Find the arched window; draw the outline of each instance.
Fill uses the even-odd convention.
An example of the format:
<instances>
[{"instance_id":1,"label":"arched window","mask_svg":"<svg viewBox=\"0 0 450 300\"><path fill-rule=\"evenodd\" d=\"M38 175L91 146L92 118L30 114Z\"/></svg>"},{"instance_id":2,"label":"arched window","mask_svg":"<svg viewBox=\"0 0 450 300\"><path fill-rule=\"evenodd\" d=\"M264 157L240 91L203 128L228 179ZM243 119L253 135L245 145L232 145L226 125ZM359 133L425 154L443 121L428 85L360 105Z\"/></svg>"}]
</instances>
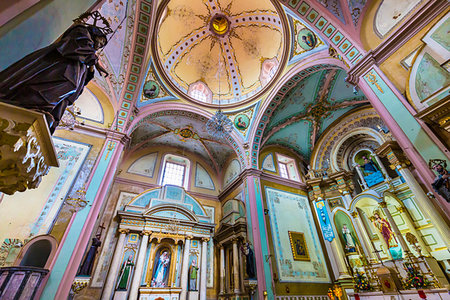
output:
<instances>
[{"instance_id":1,"label":"arched window","mask_svg":"<svg viewBox=\"0 0 450 300\"><path fill-rule=\"evenodd\" d=\"M163 159L162 164L162 170L160 178L160 185L164 186L168 184L180 186L186 188L188 187L190 166L190 161L186 158L170 154L166 154Z\"/></svg>"},{"instance_id":2,"label":"arched window","mask_svg":"<svg viewBox=\"0 0 450 300\"><path fill-rule=\"evenodd\" d=\"M40 268L49 269L53 258L56 253L57 245L56 239L52 236L48 235L41 235L43 236L38 236L32 239L26 244L21 251L18 256L15 263L16 266L33 267Z\"/></svg>"},{"instance_id":3,"label":"arched window","mask_svg":"<svg viewBox=\"0 0 450 300\"><path fill-rule=\"evenodd\" d=\"M212 93L211 91L205 83L200 81L197 81L189 86L188 93L188 95L197 100L208 103L212 103Z\"/></svg>"}]
</instances>

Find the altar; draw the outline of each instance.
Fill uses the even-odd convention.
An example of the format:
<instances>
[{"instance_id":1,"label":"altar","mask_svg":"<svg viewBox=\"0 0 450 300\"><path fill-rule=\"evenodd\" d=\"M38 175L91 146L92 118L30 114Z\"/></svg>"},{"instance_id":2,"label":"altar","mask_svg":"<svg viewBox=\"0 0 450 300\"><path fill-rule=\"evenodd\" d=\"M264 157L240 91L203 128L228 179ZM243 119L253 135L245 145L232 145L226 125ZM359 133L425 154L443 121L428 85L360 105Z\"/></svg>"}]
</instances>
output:
<instances>
[{"instance_id":1,"label":"altar","mask_svg":"<svg viewBox=\"0 0 450 300\"><path fill-rule=\"evenodd\" d=\"M118 240L106 282L102 299L130 299L153 300L206 299L207 279L208 270L212 271L213 261L213 253L211 237L214 230L214 213L204 207L181 187L167 185L161 188L149 190L135 197L117 213L120 220Z\"/></svg>"}]
</instances>

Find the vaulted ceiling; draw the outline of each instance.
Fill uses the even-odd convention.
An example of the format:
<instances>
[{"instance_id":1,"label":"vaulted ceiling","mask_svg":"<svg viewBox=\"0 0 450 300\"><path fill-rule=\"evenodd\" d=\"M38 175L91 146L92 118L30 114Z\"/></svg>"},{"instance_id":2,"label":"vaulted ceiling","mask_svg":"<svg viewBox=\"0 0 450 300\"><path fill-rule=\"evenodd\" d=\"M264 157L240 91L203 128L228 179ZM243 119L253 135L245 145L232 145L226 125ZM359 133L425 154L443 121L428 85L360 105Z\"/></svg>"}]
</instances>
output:
<instances>
[{"instance_id":1,"label":"vaulted ceiling","mask_svg":"<svg viewBox=\"0 0 450 300\"><path fill-rule=\"evenodd\" d=\"M345 71L338 69L326 69L315 72L299 82L284 98L279 106L277 107L265 129L263 137L263 145L277 144L285 146L290 148L299 154L305 159L309 159L312 149L320 136L328 126L347 112L356 107L368 103L364 95L361 91L354 91L353 86L344 81L347 75Z\"/></svg>"},{"instance_id":2,"label":"vaulted ceiling","mask_svg":"<svg viewBox=\"0 0 450 300\"><path fill-rule=\"evenodd\" d=\"M194 153L200 156L218 172L224 165L227 160L235 153L226 141L216 139L207 132L205 124L208 119L194 113L188 113L180 111L169 110L167 111L151 115L145 118L136 126L131 135L130 149L136 150L150 147L161 146L173 147L183 152L187 157L190 153Z\"/></svg>"}]
</instances>

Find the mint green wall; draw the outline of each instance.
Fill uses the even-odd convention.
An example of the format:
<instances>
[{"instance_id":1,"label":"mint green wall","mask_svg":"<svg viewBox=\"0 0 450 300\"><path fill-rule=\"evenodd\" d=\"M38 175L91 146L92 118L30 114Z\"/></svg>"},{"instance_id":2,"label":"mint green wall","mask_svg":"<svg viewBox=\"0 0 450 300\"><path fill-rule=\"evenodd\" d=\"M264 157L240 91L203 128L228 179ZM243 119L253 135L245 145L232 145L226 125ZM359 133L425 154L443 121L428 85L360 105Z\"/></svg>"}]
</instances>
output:
<instances>
[{"instance_id":1,"label":"mint green wall","mask_svg":"<svg viewBox=\"0 0 450 300\"><path fill-rule=\"evenodd\" d=\"M64 0L43 0L14 18L0 28L0 49L2 49L0 57L0 70L4 69L11 64L32 52L48 45L56 39L72 24L72 20L90 8L96 1L94 0L74 0L70 1Z\"/></svg>"}]
</instances>

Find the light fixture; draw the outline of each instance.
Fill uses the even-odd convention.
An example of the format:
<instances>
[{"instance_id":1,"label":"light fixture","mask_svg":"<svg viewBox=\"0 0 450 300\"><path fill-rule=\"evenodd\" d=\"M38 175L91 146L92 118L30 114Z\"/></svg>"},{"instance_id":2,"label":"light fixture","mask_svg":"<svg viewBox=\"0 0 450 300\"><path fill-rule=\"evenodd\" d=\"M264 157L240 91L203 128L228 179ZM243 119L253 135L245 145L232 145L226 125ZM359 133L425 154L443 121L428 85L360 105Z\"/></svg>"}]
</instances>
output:
<instances>
[{"instance_id":1,"label":"light fixture","mask_svg":"<svg viewBox=\"0 0 450 300\"><path fill-rule=\"evenodd\" d=\"M233 124L229 118L223 113L220 107L220 99L221 95L220 88L220 75L221 71L220 58L220 50L219 55L218 73L219 81L218 79L219 84L218 103L218 109L214 115L207 121L206 125L208 133L214 137L218 139L222 139L226 137L233 129Z\"/></svg>"}]
</instances>

